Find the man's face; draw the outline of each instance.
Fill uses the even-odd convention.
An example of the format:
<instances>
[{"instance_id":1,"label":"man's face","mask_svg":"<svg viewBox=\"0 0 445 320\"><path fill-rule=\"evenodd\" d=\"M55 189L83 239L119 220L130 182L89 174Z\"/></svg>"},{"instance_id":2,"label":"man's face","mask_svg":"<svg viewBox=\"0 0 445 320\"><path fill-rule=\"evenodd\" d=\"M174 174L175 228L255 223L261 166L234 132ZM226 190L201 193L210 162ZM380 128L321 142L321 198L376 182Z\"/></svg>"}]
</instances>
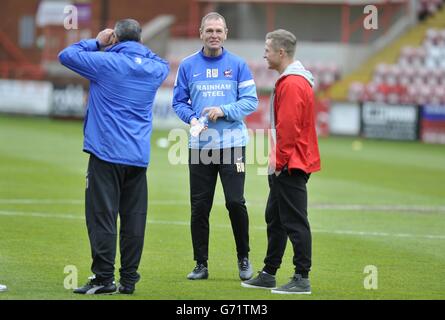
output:
<instances>
[{"instance_id":1,"label":"man's face","mask_svg":"<svg viewBox=\"0 0 445 320\"><path fill-rule=\"evenodd\" d=\"M209 51L214 51L219 50L222 46L227 37L227 32L226 27L224 23L221 19L212 19L210 20L206 20L200 32L200 37L203 41L205 49Z\"/></svg>"},{"instance_id":2,"label":"man's face","mask_svg":"<svg viewBox=\"0 0 445 320\"><path fill-rule=\"evenodd\" d=\"M278 70L278 68L281 64L282 60L282 55L280 55L280 50L276 50L272 45L272 41L271 39L267 39L265 43L264 59L266 60L268 64L268 68L274 70Z\"/></svg>"}]
</instances>

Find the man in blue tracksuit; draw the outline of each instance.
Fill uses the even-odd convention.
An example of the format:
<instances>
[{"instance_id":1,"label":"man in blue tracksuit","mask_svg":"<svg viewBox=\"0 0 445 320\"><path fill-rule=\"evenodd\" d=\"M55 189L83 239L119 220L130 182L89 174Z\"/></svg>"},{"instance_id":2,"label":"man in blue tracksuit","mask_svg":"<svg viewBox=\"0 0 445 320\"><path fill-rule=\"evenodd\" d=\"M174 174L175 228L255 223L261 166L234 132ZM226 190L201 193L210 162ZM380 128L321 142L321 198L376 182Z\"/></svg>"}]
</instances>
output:
<instances>
[{"instance_id":1,"label":"man in blue tracksuit","mask_svg":"<svg viewBox=\"0 0 445 320\"><path fill-rule=\"evenodd\" d=\"M248 134L243 118L256 110L258 103L255 84L247 65L243 60L224 49L222 45L227 36L227 29L224 17L217 13L213 12L206 15L201 22L200 35L204 45L200 51L184 59L180 64L174 89L173 107L178 116L194 129L198 128L199 135L190 137L189 167L191 202L191 233L196 267L186 278L193 280L208 278L208 265L209 219L218 173L223 186L227 210L228 209L237 250L239 275L242 280L251 279L253 272L248 258L249 248L248 215L244 197L245 167L245 147L248 141ZM198 120L202 115L206 115L209 121L207 129L200 124Z\"/></svg>"},{"instance_id":2,"label":"man in blue tracksuit","mask_svg":"<svg viewBox=\"0 0 445 320\"><path fill-rule=\"evenodd\" d=\"M84 40L68 47L59 54L59 60L65 66L90 80L90 92L84 125L84 151L90 154L86 183L85 203L86 219L93 261L91 269L94 274L86 285L73 291L80 294L103 294L117 292L128 294L134 293L135 285L140 277L137 272L143 248L147 210L147 191L146 170L149 163L150 149L150 139L152 128L152 106L157 90L168 75L169 69L168 63L141 44L141 29L138 21L126 19L117 22L115 29L106 29L98 34L96 39ZM120 251L121 255L120 284L117 289L114 281L114 267L116 251L117 225L117 215L120 214Z\"/></svg>"}]
</instances>

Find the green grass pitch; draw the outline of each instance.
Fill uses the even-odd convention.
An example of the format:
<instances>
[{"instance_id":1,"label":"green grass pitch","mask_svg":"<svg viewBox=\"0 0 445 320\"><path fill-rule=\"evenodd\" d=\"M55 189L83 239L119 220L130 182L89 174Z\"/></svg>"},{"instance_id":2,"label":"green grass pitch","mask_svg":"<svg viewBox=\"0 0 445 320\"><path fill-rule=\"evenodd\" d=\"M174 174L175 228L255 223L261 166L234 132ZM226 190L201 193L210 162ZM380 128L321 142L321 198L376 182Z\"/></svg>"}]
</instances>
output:
<instances>
[{"instance_id":1,"label":"green grass pitch","mask_svg":"<svg viewBox=\"0 0 445 320\"><path fill-rule=\"evenodd\" d=\"M127 299L214 299L218 300L329 299L445 299L445 146L405 142L362 140L357 142L355 138L320 138L323 170L311 176L309 184L309 216L313 233L312 296L277 296L267 291L242 288L238 279L234 241L219 182L211 215L209 263L210 278L206 281L187 281L186 274L194 268L189 222L188 166L169 164L168 149L157 147L156 140L167 136L167 132L157 131L153 133L151 163L148 172L149 194L149 209L145 245L140 268L141 279L133 296L79 296L64 288L65 266L75 266L78 272L78 284L82 285L90 274L90 252L84 216L84 190L87 155L82 152L82 122L0 116L0 283L6 284L9 290L0 294L0 299L99 299L104 300ZM249 164L247 168L246 197L250 217L251 259L256 270L261 269L266 247L264 211L268 191L267 178L257 174L257 164ZM291 246L289 242L282 266L277 275L278 285L284 284L293 273ZM376 266L377 280L375 289L366 288L367 279L366 266ZM118 256L116 260L116 269L120 265Z\"/></svg>"}]
</instances>

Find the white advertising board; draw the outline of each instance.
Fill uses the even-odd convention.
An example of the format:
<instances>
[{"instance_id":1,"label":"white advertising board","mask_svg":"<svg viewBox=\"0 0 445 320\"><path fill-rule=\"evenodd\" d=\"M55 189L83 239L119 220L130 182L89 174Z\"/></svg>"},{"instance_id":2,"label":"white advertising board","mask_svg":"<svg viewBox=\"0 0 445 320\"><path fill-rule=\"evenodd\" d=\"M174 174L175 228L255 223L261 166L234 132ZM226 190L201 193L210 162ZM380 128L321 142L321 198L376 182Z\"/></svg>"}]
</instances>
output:
<instances>
[{"instance_id":1,"label":"white advertising board","mask_svg":"<svg viewBox=\"0 0 445 320\"><path fill-rule=\"evenodd\" d=\"M11 113L17 113L37 115L49 115L50 113L52 102L53 87L52 83L43 81L33 81L11 80L0 79L0 112Z\"/></svg>"},{"instance_id":2,"label":"white advertising board","mask_svg":"<svg viewBox=\"0 0 445 320\"><path fill-rule=\"evenodd\" d=\"M348 135L355 136L359 135L360 131L360 107L357 103L339 102L335 102L330 106L329 126L330 134L339 135Z\"/></svg>"}]
</instances>

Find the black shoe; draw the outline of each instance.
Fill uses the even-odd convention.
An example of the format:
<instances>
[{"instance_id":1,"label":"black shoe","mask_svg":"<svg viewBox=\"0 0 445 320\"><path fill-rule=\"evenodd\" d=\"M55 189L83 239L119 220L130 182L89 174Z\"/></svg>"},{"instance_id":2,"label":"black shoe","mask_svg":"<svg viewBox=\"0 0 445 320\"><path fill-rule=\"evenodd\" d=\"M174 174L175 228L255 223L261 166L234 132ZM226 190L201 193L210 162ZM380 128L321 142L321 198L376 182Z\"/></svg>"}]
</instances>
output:
<instances>
[{"instance_id":1,"label":"black shoe","mask_svg":"<svg viewBox=\"0 0 445 320\"><path fill-rule=\"evenodd\" d=\"M199 280L208 279L208 268L203 265L205 264L197 264L193 271L187 275L187 279L192 280Z\"/></svg>"},{"instance_id":2,"label":"black shoe","mask_svg":"<svg viewBox=\"0 0 445 320\"><path fill-rule=\"evenodd\" d=\"M258 276L252 279L245 281L241 283L241 286L247 288L271 289L275 289L276 285L276 281L275 276L269 274L262 271L260 271L259 273L258 271Z\"/></svg>"},{"instance_id":3,"label":"black shoe","mask_svg":"<svg viewBox=\"0 0 445 320\"><path fill-rule=\"evenodd\" d=\"M114 281L109 282L105 283L106 282L101 282L94 277L96 276L91 276L93 277L89 277L89 280L87 284L82 287L78 288L73 291L73 293L80 294L111 294L115 293L117 289Z\"/></svg>"},{"instance_id":4,"label":"black shoe","mask_svg":"<svg viewBox=\"0 0 445 320\"><path fill-rule=\"evenodd\" d=\"M118 292L121 294L133 294L135 290L135 286L130 286L119 284L118 288Z\"/></svg>"}]
</instances>

